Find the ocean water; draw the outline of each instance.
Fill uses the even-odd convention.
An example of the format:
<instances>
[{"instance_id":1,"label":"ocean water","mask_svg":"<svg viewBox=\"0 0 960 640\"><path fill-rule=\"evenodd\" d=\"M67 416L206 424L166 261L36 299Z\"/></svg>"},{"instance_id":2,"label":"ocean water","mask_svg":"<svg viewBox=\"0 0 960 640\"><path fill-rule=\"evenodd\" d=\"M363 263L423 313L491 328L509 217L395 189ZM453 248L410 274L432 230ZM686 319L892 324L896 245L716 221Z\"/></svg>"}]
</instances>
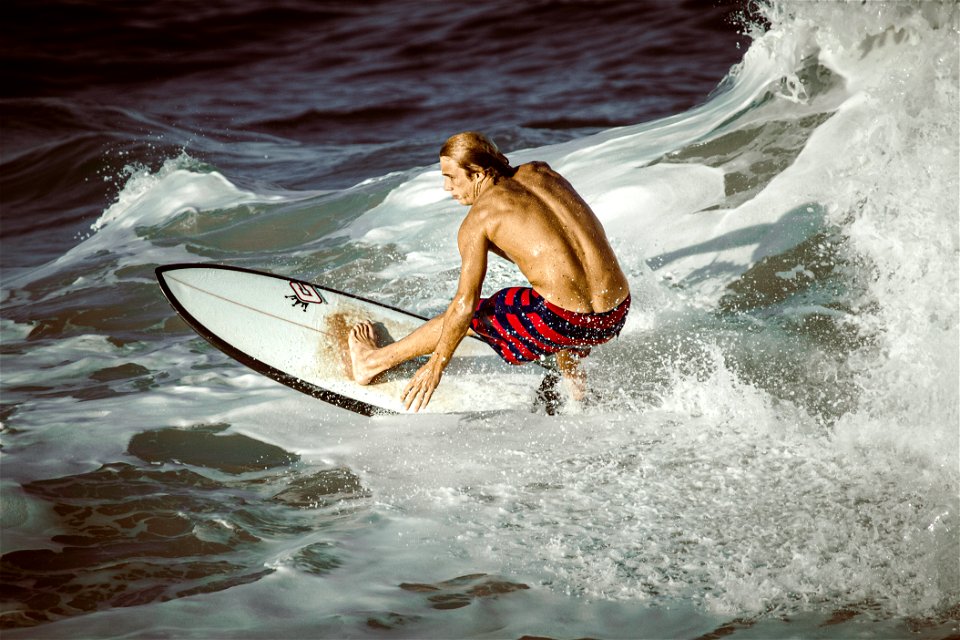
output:
<instances>
[{"instance_id":1,"label":"ocean water","mask_svg":"<svg viewBox=\"0 0 960 640\"><path fill-rule=\"evenodd\" d=\"M953 2L612 2L290 2L116 4L88 2L8 2L11 24L2 40L2 200L0 414L2 634L10 638L340 638L750 638L951 637L960 633L960 122L960 11ZM455 288L459 264L454 237L464 211L441 190L436 153L446 136L466 128L489 132L514 163L545 159L568 178L598 213L630 279L635 302L625 332L585 361L598 401L559 412L363 418L317 401L247 370L190 332L162 297L152 269L168 262L212 262L264 269L351 291L423 314L441 312ZM484 290L518 282L513 266L493 260Z\"/></svg>"}]
</instances>

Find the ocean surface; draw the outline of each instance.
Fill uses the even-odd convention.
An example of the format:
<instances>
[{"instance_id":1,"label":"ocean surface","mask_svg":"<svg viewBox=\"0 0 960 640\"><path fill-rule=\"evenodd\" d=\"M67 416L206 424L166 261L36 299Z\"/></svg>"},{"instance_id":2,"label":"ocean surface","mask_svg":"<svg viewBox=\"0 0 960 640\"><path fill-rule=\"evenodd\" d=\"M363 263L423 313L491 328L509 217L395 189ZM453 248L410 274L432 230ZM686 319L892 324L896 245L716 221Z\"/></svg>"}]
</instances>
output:
<instances>
[{"instance_id":1,"label":"ocean surface","mask_svg":"<svg viewBox=\"0 0 960 640\"><path fill-rule=\"evenodd\" d=\"M309 2L305 0L126 3L9 0L0 41L0 305L0 546L0 627L4 638L947 638L960 634L960 97L960 8L938 1L771 2L539 0ZM601 218L631 282L634 304L625 331L585 361L597 400L584 407L569 399L560 412L360 417L259 376L207 344L178 319L156 284L155 266L205 261L261 269L353 292L425 315L442 312L458 281L455 233L465 211L442 190L436 152L449 134L483 130L517 163L544 159L570 180ZM514 266L493 260L484 292L522 281Z\"/></svg>"}]
</instances>

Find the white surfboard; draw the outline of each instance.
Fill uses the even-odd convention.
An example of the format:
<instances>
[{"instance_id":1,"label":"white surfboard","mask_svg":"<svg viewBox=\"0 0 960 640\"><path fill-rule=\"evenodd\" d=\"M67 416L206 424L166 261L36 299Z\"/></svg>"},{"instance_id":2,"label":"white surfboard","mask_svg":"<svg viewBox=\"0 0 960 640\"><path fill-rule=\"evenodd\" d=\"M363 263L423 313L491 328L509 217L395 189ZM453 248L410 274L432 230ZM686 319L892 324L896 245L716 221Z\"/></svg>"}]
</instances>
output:
<instances>
[{"instance_id":1,"label":"white surfboard","mask_svg":"<svg viewBox=\"0 0 960 640\"><path fill-rule=\"evenodd\" d=\"M406 413L399 395L424 359L412 361L378 376L371 385L362 386L353 381L347 339L351 327L364 320L374 323L381 344L400 339L425 322L425 318L343 292L281 276L231 266L192 264L173 264L155 269L162 291L183 319L210 343L247 366L297 390L360 414ZM491 348L477 338L463 339L430 402L422 412L451 413L533 409L546 373L540 366L513 366L503 362Z\"/></svg>"}]
</instances>

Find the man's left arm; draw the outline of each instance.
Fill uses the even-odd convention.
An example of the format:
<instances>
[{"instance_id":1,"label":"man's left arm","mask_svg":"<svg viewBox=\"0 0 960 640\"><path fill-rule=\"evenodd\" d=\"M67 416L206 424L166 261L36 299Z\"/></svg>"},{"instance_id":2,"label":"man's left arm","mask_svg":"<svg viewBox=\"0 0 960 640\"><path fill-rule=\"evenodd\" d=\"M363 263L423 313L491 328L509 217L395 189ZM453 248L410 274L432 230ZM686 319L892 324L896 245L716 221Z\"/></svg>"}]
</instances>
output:
<instances>
[{"instance_id":1,"label":"man's left arm","mask_svg":"<svg viewBox=\"0 0 960 640\"><path fill-rule=\"evenodd\" d=\"M471 211L458 232L458 244L462 262L457 292L445 313L440 337L434 352L426 364L421 367L408 384L401 396L406 408L418 411L428 404L456 348L468 332L474 311L479 301L481 289L487 266L487 252L490 244L483 226L481 212Z\"/></svg>"}]
</instances>

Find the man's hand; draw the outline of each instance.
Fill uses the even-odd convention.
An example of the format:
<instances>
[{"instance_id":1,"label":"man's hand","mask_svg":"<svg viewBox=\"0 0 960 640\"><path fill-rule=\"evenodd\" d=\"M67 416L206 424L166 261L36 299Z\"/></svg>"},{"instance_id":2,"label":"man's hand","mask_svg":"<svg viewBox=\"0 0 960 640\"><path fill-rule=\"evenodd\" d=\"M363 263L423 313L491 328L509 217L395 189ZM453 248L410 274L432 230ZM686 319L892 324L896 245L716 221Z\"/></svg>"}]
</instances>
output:
<instances>
[{"instance_id":1,"label":"man's hand","mask_svg":"<svg viewBox=\"0 0 960 640\"><path fill-rule=\"evenodd\" d=\"M434 355L415 374L402 393L401 398L407 410L418 411L422 408L426 407L440 382L445 365L438 356Z\"/></svg>"}]
</instances>

